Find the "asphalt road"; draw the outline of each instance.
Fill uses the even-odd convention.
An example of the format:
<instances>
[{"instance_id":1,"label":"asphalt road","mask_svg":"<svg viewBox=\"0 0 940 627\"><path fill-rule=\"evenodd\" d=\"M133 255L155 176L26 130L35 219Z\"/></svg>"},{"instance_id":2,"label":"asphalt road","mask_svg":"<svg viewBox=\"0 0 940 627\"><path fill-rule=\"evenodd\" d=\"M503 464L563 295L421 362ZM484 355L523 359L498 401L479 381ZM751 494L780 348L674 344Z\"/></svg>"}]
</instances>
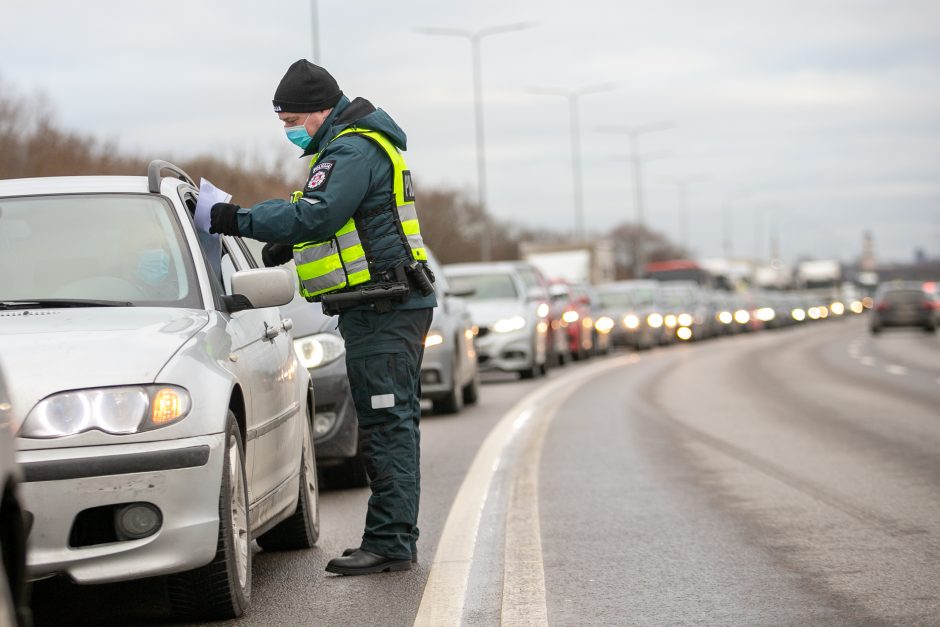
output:
<instances>
[{"instance_id":1,"label":"asphalt road","mask_svg":"<svg viewBox=\"0 0 940 627\"><path fill-rule=\"evenodd\" d=\"M940 624L940 338L917 331L896 331L871 339L861 318L667 348L638 355L621 354L553 372L547 380L528 382L499 378L484 385L481 404L453 417L427 416L423 421L423 492L419 567L409 572L355 578L326 575L325 561L358 542L368 491L325 492L321 498L322 532L319 548L307 552L255 554L252 608L238 625L358 625L491 624L621 625L696 624L776 625ZM86 588L55 581L38 584L33 591L37 625L166 624L155 581Z\"/></svg>"}]
</instances>

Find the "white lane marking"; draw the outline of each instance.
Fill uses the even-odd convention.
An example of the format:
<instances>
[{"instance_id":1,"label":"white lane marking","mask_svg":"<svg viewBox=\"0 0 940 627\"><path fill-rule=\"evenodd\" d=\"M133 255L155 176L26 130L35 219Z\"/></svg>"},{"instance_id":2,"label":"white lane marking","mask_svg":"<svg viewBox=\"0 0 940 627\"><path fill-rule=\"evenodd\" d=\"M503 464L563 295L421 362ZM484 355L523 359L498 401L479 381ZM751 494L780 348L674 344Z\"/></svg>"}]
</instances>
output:
<instances>
[{"instance_id":1,"label":"white lane marking","mask_svg":"<svg viewBox=\"0 0 940 627\"><path fill-rule=\"evenodd\" d=\"M892 364L887 366L886 366L885 370L889 373L895 375L903 375L907 373L907 368L899 365Z\"/></svg>"},{"instance_id":2,"label":"white lane marking","mask_svg":"<svg viewBox=\"0 0 940 627\"><path fill-rule=\"evenodd\" d=\"M549 381L527 395L500 419L480 447L458 491L444 526L414 623L415 627L436 627L440 625L461 625L466 595L480 520L492 480L507 446L518 431L520 420L524 423L532 412L530 407L558 392L559 384L570 378L572 386L565 386L566 391L573 390L582 378L596 376L609 369L614 369L636 361L632 355L583 368L563 377L560 381Z\"/></svg>"},{"instance_id":3,"label":"white lane marking","mask_svg":"<svg viewBox=\"0 0 940 627\"><path fill-rule=\"evenodd\" d=\"M545 435L559 405L560 400L535 424L512 485L507 516L505 537L503 591L500 624L508 626L525 625L548 625L548 620L538 503L539 466Z\"/></svg>"},{"instance_id":4,"label":"white lane marking","mask_svg":"<svg viewBox=\"0 0 940 627\"><path fill-rule=\"evenodd\" d=\"M875 359L869 356L865 356L860 359L860 363L865 366L871 367L875 365Z\"/></svg>"}]
</instances>

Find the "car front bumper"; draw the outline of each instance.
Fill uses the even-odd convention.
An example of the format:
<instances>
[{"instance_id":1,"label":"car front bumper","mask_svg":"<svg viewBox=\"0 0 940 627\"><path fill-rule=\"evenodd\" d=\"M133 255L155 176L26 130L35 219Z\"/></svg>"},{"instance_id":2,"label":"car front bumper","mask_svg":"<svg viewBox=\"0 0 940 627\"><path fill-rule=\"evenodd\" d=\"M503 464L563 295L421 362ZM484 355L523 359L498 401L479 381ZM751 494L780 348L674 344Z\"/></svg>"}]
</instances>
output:
<instances>
[{"instance_id":1,"label":"car front bumper","mask_svg":"<svg viewBox=\"0 0 940 627\"><path fill-rule=\"evenodd\" d=\"M425 351L421 367L421 392L423 398L435 400L448 396L452 391L454 384L454 376L453 365L455 361L452 347L446 345L436 346Z\"/></svg>"},{"instance_id":2,"label":"car front bumper","mask_svg":"<svg viewBox=\"0 0 940 627\"><path fill-rule=\"evenodd\" d=\"M531 330L526 329L518 331L503 333L490 332L486 336L477 338L477 352L480 371L499 371L514 372L534 367L536 361L533 352L534 343Z\"/></svg>"},{"instance_id":3,"label":"car front bumper","mask_svg":"<svg viewBox=\"0 0 940 627\"><path fill-rule=\"evenodd\" d=\"M358 436L358 419L350 387L344 359L340 359L321 367L309 370L314 387L315 405L315 427L314 440L318 465L327 465L355 456L357 452ZM318 432L318 425L324 423L327 419L333 423L325 432Z\"/></svg>"},{"instance_id":4,"label":"car front bumper","mask_svg":"<svg viewBox=\"0 0 940 627\"><path fill-rule=\"evenodd\" d=\"M170 441L21 451L18 455L24 474L21 492L23 503L32 520L28 540L28 574L33 579L64 573L81 584L105 583L181 572L199 567L211 561L216 551L219 526L218 504L224 454L224 433ZM76 547L69 546L75 520L82 511L126 503L149 503L159 509L163 522L156 532L146 538L114 541Z\"/></svg>"}]
</instances>

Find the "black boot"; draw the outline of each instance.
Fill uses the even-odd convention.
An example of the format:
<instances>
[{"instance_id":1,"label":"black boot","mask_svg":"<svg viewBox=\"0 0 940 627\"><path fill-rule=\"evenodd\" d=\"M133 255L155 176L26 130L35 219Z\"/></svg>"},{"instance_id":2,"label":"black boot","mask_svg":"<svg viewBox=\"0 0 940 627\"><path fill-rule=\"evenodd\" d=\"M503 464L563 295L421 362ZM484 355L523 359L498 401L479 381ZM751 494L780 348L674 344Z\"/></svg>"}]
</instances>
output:
<instances>
[{"instance_id":1,"label":"black boot","mask_svg":"<svg viewBox=\"0 0 940 627\"><path fill-rule=\"evenodd\" d=\"M406 571L411 569L411 561L388 558L361 549L357 549L349 555L332 559L325 568L327 572L345 575L361 575L384 572Z\"/></svg>"},{"instance_id":2,"label":"black boot","mask_svg":"<svg viewBox=\"0 0 940 627\"><path fill-rule=\"evenodd\" d=\"M356 551L361 550L357 548L348 548L343 551L342 556L344 557L349 556ZM418 562L417 553L417 548L412 549L412 555L411 560L412 564L416 564Z\"/></svg>"}]
</instances>

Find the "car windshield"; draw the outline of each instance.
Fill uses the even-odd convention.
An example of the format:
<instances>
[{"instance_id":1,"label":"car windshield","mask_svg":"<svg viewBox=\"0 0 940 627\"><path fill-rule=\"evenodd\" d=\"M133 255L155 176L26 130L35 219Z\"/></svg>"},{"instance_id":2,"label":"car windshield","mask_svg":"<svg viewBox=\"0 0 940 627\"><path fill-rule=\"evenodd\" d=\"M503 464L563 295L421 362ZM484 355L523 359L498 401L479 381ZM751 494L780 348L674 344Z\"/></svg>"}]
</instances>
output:
<instances>
[{"instance_id":1,"label":"car windshield","mask_svg":"<svg viewBox=\"0 0 940 627\"><path fill-rule=\"evenodd\" d=\"M157 196L109 194L105 195L67 195L0 198L0 302L26 301L53 306L56 302L148 306L201 307L201 301L191 256L171 207Z\"/></svg>"},{"instance_id":2,"label":"car windshield","mask_svg":"<svg viewBox=\"0 0 940 627\"><path fill-rule=\"evenodd\" d=\"M485 300L518 299L519 295L511 276L507 274L480 274L478 275L448 275L448 280L452 289L456 291L466 291L473 290L473 294L467 298L474 301Z\"/></svg>"}]
</instances>

